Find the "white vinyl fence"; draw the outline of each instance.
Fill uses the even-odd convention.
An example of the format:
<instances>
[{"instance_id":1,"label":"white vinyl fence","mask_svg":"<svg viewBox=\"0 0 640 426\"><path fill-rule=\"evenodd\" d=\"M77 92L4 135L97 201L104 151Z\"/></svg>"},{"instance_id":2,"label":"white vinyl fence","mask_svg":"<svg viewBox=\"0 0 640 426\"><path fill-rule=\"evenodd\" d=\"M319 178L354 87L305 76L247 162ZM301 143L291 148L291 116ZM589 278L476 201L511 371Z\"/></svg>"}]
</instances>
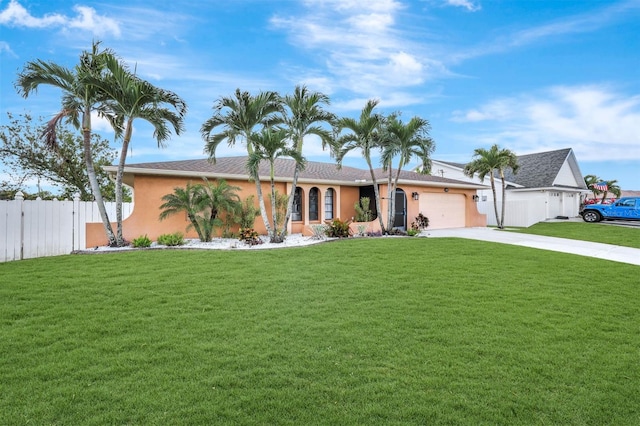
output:
<instances>
[{"instance_id":1,"label":"white vinyl fence","mask_svg":"<svg viewBox=\"0 0 640 426\"><path fill-rule=\"evenodd\" d=\"M86 223L101 221L96 202L83 202L77 198L72 201L44 200L24 200L21 193L17 193L15 200L0 200L0 262L48 256L68 254L75 250L81 250L86 248ZM110 220L115 222L115 203L105 203ZM133 203L122 203L123 218L128 217L133 210Z\"/></svg>"},{"instance_id":2,"label":"white vinyl fence","mask_svg":"<svg viewBox=\"0 0 640 426\"><path fill-rule=\"evenodd\" d=\"M528 227L546 219L545 204L534 200L507 200L505 211L504 225L511 227ZM496 226L497 224L493 202L486 204L487 225L492 226ZM501 214L501 205L499 202L498 207L498 214Z\"/></svg>"}]
</instances>

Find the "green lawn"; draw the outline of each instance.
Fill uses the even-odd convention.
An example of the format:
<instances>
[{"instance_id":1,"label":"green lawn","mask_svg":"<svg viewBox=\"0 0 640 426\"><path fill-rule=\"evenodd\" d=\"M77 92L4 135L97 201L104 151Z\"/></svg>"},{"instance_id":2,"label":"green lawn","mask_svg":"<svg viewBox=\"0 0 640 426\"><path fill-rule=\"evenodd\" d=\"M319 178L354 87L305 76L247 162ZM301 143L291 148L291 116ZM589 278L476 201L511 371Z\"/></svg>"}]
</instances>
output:
<instances>
[{"instance_id":1,"label":"green lawn","mask_svg":"<svg viewBox=\"0 0 640 426\"><path fill-rule=\"evenodd\" d=\"M625 227L602 223L570 222L540 222L528 228L523 228L511 229L517 232L548 236L611 244L635 248L640 248L640 228Z\"/></svg>"},{"instance_id":2,"label":"green lawn","mask_svg":"<svg viewBox=\"0 0 640 426\"><path fill-rule=\"evenodd\" d=\"M0 424L162 424L488 424L558 424L567 425L640 424L640 296L637 266L521 247L458 239L434 238L381 238L340 241L302 248L248 251L144 251L96 255L73 255L0 264Z\"/></svg>"}]
</instances>

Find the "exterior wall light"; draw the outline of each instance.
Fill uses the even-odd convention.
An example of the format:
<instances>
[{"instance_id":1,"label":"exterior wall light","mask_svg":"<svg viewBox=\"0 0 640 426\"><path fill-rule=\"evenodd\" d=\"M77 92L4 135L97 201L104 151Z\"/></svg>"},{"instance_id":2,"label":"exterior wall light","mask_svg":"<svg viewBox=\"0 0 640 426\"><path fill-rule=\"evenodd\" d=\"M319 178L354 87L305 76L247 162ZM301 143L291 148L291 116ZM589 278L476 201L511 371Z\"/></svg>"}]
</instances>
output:
<instances>
[{"instance_id":1,"label":"exterior wall light","mask_svg":"<svg viewBox=\"0 0 640 426\"><path fill-rule=\"evenodd\" d=\"M444 192L449 192L449 188L445 187L444 190Z\"/></svg>"},{"instance_id":2,"label":"exterior wall light","mask_svg":"<svg viewBox=\"0 0 640 426\"><path fill-rule=\"evenodd\" d=\"M419 201L419 193L417 192L412 192L412 199L417 201L418 199Z\"/></svg>"},{"instance_id":3,"label":"exterior wall light","mask_svg":"<svg viewBox=\"0 0 640 426\"><path fill-rule=\"evenodd\" d=\"M481 198L477 195L473 195L472 198L474 202L479 202L479 198Z\"/></svg>"}]
</instances>

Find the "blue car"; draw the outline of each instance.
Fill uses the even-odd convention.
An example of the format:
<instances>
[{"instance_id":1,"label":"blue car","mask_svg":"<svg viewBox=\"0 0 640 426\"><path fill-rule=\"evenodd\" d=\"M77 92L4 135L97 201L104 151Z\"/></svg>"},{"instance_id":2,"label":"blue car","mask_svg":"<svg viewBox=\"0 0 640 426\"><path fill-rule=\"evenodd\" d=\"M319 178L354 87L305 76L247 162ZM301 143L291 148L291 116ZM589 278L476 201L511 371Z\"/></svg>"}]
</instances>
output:
<instances>
[{"instance_id":1,"label":"blue car","mask_svg":"<svg viewBox=\"0 0 640 426\"><path fill-rule=\"evenodd\" d=\"M612 204L597 204L585 205L580 214L585 222L595 223L604 220L640 220L640 197L624 197Z\"/></svg>"}]
</instances>

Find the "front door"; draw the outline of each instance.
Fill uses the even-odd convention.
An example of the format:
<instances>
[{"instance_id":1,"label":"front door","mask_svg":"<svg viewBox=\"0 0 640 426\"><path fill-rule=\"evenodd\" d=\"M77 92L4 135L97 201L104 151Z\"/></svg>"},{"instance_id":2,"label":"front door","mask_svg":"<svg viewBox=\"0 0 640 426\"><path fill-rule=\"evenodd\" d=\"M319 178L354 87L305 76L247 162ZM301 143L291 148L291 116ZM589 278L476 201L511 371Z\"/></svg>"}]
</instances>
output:
<instances>
[{"instance_id":1,"label":"front door","mask_svg":"<svg viewBox=\"0 0 640 426\"><path fill-rule=\"evenodd\" d=\"M395 216L393 226L393 228L401 229L402 230L406 230L406 218L407 214L406 209L407 208L405 192L401 189L396 189L395 198Z\"/></svg>"}]
</instances>

